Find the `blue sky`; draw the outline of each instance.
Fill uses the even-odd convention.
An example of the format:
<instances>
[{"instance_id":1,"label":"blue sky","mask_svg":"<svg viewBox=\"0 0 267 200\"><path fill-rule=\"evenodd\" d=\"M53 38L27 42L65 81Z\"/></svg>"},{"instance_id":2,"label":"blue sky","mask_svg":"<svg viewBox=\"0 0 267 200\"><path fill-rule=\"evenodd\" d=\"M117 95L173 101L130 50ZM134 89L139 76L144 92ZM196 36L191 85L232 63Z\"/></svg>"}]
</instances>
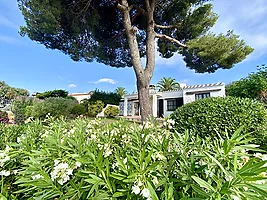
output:
<instances>
[{"instance_id":1,"label":"blue sky","mask_svg":"<svg viewBox=\"0 0 267 200\"><path fill-rule=\"evenodd\" d=\"M19 26L24 24L23 18L17 6L17 0L0 0L0 79L14 87L25 88L31 92L58 89L65 89L71 93L76 92L87 92L96 88L101 90L112 91L119 86L125 87L130 93L136 90L136 82L134 73L132 68L125 68L117 69L97 63L75 62L71 60L68 56L56 50L47 49L43 46L25 37L21 37L18 33ZM222 82L228 83L246 76L247 74L256 70L256 66L266 63L267 59L267 0L214 0L214 10L221 16L212 31L218 33L225 32L232 29L244 39L248 44L252 46L255 50L247 59L240 63L230 70L219 70L213 74L197 74L193 71L186 68L184 63L179 55L167 60L156 56L156 66L153 78L151 83L156 84L161 77L172 77L181 82L185 82L189 85L198 84Z\"/></svg>"}]
</instances>

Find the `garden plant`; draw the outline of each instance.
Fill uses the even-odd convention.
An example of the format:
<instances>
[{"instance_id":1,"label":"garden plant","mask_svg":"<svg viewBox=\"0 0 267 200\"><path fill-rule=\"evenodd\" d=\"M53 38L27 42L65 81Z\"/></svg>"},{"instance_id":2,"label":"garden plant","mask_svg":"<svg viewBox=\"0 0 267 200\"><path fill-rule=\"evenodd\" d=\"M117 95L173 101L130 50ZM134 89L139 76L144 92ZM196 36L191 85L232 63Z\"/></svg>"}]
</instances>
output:
<instances>
[{"instance_id":1,"label":"garden plant","mask_svg":"<svg viewBox=\"0 0 267 200\"><path fill-rule=\"evenodd\" d=\"M229 137L222 137L219 132L217 138L201 138L197 135L188 131L180 133L172 129L175 122L169 119L164 123L165 127L159 127L155 122L148 122L143 125L126 123L125 120L110 124L104 124L102 120L89 120L85 118L70 120L48 116L42 121L36 120L21 126L0 124L1 132L3 136L0 154L1 199L23 200L44 199L114 199L143 200L172 199L220 199L224 200L235 199L251 199L264 200L267 195L266 171L267 167L267 155L257 145L253 145L253 136L246 135L240 127Z\"/></svg>"}]
</instances>

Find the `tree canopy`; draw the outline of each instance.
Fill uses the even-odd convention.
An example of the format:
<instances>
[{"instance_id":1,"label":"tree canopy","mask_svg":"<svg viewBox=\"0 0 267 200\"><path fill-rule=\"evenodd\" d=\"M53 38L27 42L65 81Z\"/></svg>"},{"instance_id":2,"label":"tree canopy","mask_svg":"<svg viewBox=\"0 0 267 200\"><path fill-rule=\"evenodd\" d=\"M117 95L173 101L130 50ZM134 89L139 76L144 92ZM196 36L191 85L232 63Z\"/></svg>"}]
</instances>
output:
<instances>
[{"instance_id":1,"label":"tree canopy","mask_svg":"<svg viewBox=\"0 0 267 200\"><path fill-rule=\"evenodd\" d=\"M40 93L35 96L40 99L44 99L52 97L60 97L64 98L68 97L68 92L64 90L60 89L59 90L45 91L47 92Z\"/></svg>"},{"instance_id":2,"label":"tree canopy","mask_svg":"<svg viewBox=\"0 0 267 200\"><path fill-rule=\"evenodd\" d=\"M157 87L159 88L159 91L168 91L178 89L180 89L180 84L177 82L176 81L174 78L169 77L169 78L164 77L157 83Z\"/></svg>"},{"instance_id":3,"label":"tree canopy","mask_svg":"<svg viewBox=\"0 0 267 200\"><path fill-rule=\"evenodd\" d=\"M246 77L227 85L226 88L226 92L228 96L232 96L246 98L257 99L266 103L267 103L266 98L267 100L267 66L266 68L263 64L260 68L258 65L258 71L250 74Z\"/></svg>"},{"instance_id":4,"label":"tree canopy","mask_svg":"<svg viewBox=\"0 0 267 200\"><path fill-rule=\"evenodd\" d=\"M67 54L74 60L97 61L111 66L118 67L132 66L131 57L123 23L123 15L117 5L121 5L121 1L117 0L90 0L86 1L82 0L46 0L42 1L36 0L18 0L22 12L26 21L26 26L21 27L21 35L27 35L32 39L52 49L58 49ZM239 62L245 58L253 49L246 46L243 40L238 40L238 36L229 31L226 35L221 34L219 35L208 33L209 30L216 22L219 16L212 11L212 5L210 0L157 0L154 11L154 15L155 27L158 49L162 57L169 58L173 56L175 52L181 53L186 61L188 67L202 73L207 72L213 72L217 69L222 68L231 68L234 64ZM136 27L139 52L142 58L146 55L146 42L147 38L146 31L148 21L146 1L142 0L128 0L131 18L132 26ZM187 48L180 48L184 46Z\"/></svg>"},{"instance_id":5,"label":"tree canopy","mask_svg":"<svg viewBox=\"0 0 267 200\"><path fill-rule=\"evenodd\" d=\"M24 89L12 87L7 84L3 81L0 81L0 98L7 99L14 99L15 97L22 96L26 96L28 95L28 91Z\"/></svg>"}]
</instances>

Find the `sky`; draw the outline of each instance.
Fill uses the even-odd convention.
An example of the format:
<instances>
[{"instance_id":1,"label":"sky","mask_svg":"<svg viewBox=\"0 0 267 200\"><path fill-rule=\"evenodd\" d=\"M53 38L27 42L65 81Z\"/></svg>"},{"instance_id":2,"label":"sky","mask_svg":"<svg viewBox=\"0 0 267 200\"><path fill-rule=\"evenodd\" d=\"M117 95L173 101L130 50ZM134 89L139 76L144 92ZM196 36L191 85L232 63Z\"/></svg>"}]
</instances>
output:
<instances>
[{"instance_id":1,"label":"sky","mask_svg":"<svg viewBox=\"0 0 267 200\"><path fill-rule=\"evenodd\" d=\"M83 92L88 92L96 89L107 91L113 91L120 86L126 88L129 93L136 91L136 81L134 72L132 68L113 68L99 63L75 62L70 59L70 57L56 50L47 49L42 45L35 42L26 37L21 37L18 33L19 27L25 24L22 14L18 8L16 0L0 0L0 81L4 81L11 86L27 89L30 93L37 92L41 92L56 89L62 89L66 90L70 93ZM217 23L211 30L216 33L225 33L229 30L233 30L237 34L256 50L243 61L236 65L231 69L227 70L219 70L212 74L198 74L193 71L186 68L181 56L176 55L170 59L163 59L156 55L156 64L154 73L151 84L156 84L163 77L171 77L188 85L202 84L224 82L227 84L246 76L250 73L256 71L256 66L267 63L267 0L213 0L214 10L220 17Z\"/></svg>"}]
</instances>

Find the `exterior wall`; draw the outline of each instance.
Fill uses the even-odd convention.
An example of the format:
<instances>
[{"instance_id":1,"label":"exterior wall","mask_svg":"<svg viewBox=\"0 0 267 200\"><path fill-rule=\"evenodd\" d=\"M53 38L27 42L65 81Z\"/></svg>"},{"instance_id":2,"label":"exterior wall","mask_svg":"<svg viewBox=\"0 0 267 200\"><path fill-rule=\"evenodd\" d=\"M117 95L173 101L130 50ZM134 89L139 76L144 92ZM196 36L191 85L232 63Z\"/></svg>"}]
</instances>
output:
<instances>
[{"instance_id":1,"label":"exterior wall","mask_svg":"<svg viewBox=\"0 0 267 200\"><path fill-rule=\"evenodd\" d=\"M151 107L153 104L153 108L154 110L153 115L157 116L158 102L159 99L163 99L163 115L166 117L170 115L173 111L167 111L167 103L168 99L184 98L183 99L183 104L191 103L191 102L195 101L195 95L201 93L210 93L210 97L225 97L225 85L220 83L220 84L197 85L195 86L186 86L183 90L171 91L162 92L150 91L150 99ZM128 99L127 106L127 115L129 116L133 116L135 115L134 110L134 105L133 101L129 100ZM120 115L123 115L124 106L124 102L120 102ZM125 98L138 98L136 93L135 95L126 95Z\"/></svg>"},{"instance_id":2,"label":"exterior wall","mask_svg":"<svg viewBox=\"0 0 267 200\"><path fill-rule=\"evenodd\" d=\"M181 91L173 91L171 92L163 92L161 93L161 97L157 98L159 99L163 99L163 115L166 117L170 115L173 111L167 111L167 101L168 99L172 99L176 98L183 97L183 92Z\"/></svg>"},{"instance_id":3,"label":"exterior wall","mask_svg":"<svg viewBox=\"0 0 267 200\"><path fill-rule=\"evenodd\" d=\"M195 94L198 93L203 93L208 92L210 93L210 97L225 97L225 86L223 85L217 85L219 86L205 87L195 88L191 88L185 89L183 90L184 104L193 102L194 100L195 102ZM188 92L192 92L194 94L187 94ZM214 91L216 90L221 90L219 91Z\"/></svg>"},{"instance_id":4,"label":"exterior wall","mask_svg":"<svg viewBox=\"0 0 267 200\"><path fill-rule=\"evenodd\" d=\"M87 95L89 94L85 95L76 95L78 96L74 95L70 95L72 96L77 99L77 100L79 103L83 100L86 99L90 99L91 97L91 95Z\"/></svg>"}]
</instances>

